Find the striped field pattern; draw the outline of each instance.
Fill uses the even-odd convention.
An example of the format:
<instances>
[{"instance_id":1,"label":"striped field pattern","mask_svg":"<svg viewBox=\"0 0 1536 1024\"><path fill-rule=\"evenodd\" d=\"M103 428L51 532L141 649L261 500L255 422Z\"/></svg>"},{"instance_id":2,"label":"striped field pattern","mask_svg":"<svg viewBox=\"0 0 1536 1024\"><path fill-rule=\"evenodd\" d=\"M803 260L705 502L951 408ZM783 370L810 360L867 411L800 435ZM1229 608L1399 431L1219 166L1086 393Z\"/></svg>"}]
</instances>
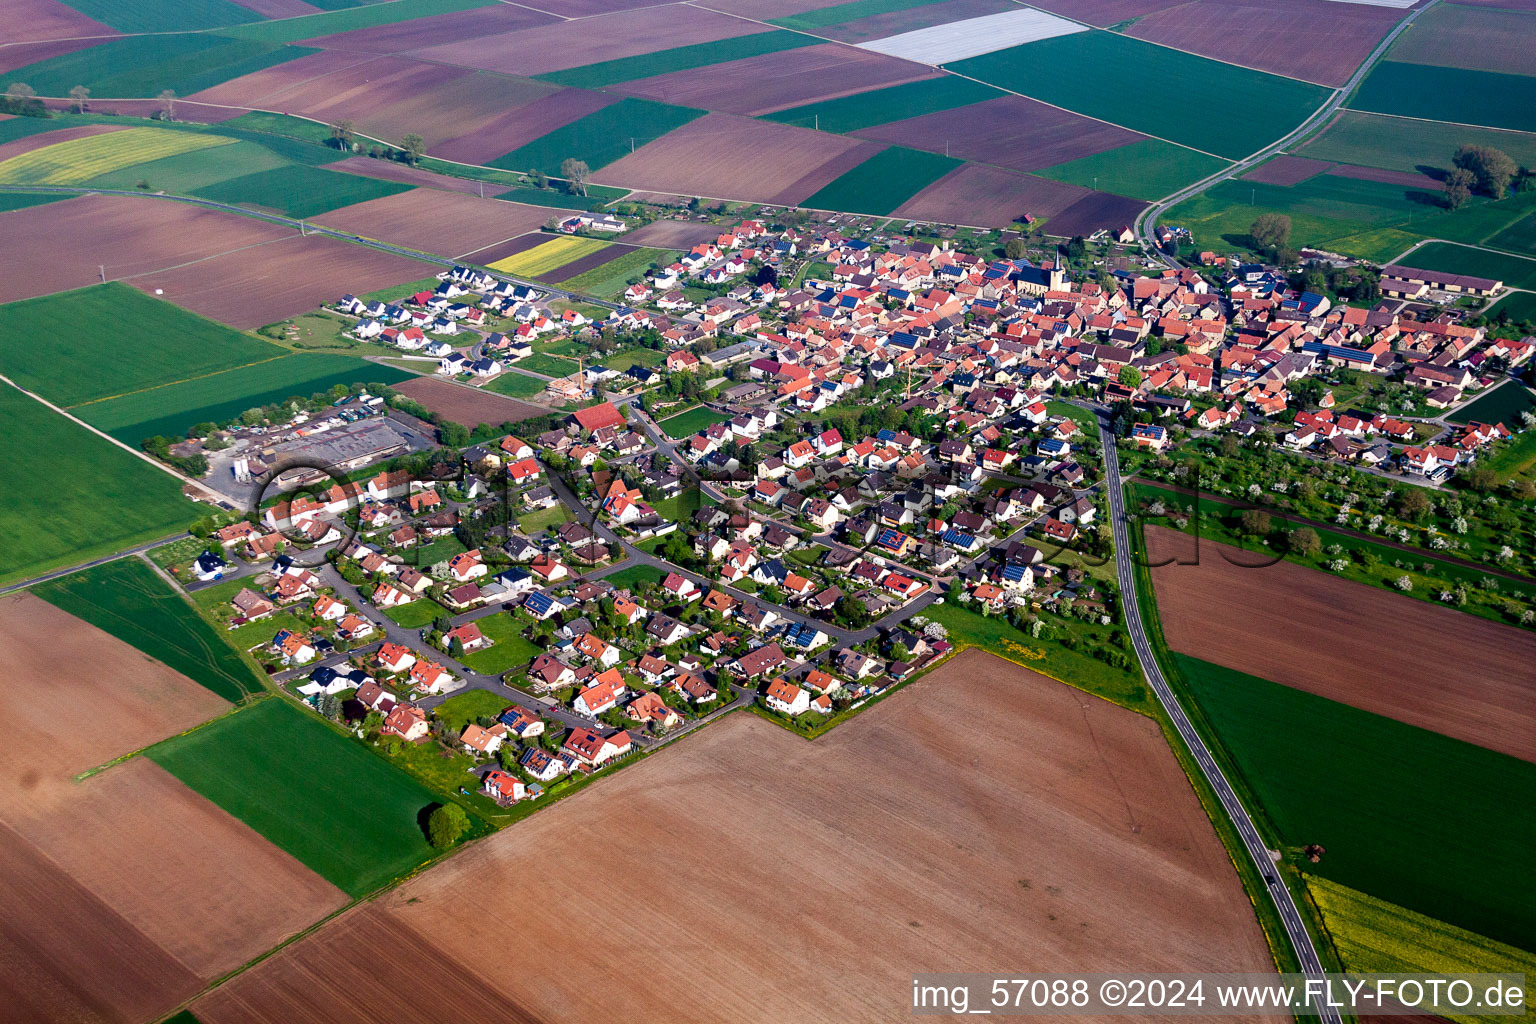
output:
<instances>
[{"instance_id":1,"label":"striped field pattern","mask_svg":"<svg viewBox=\"0 0 1536 1024\"><path fill-rule=\"evenodd\" d=\"M0 182L33 185L61 185L85 182L103 174L182 153L235 143L236 139L193 132L144 127L74 139L22 154L0 163Z\"/></svg>"},{"instance_id":2,"label":"striped field pattern","mask_svg":"<svg viewBox=\"0 0 1536 1024\"><path fill-rule=\"evenodd\" d=\"M557 238L488 265L491 270L527 277L536 277L546 275L562 266L606 247L608 243L595 239L571 236Z\"/></svg>"}]
</instances>

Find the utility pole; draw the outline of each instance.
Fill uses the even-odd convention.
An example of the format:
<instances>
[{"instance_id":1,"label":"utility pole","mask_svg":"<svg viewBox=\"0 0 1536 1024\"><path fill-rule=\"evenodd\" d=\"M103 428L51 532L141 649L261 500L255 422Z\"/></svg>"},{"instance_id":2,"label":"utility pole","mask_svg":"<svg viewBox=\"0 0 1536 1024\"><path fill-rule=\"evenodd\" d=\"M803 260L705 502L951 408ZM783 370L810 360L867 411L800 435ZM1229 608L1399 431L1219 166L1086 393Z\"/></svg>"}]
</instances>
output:
<instances>
[{"instance_id":1,"label":"utility pole","mask_svg":"<svg viewBox=\"0 0 1536 1024\"><path fill-rule=\"evenodd\" d=\"M484 199L484 184L482 180L479 184L479 194L480 198Z\"/></svg>"},{"instance_id":2,"label":"utility pole","mask_svg":"<svg viewBox=\"0 0 1536 1024\"><path fill-rule=\"evenodd\" d=\"M101 279L101 281L104 285L106 282L105 272L104 269L104 265L99 265L99 272Z\"/></svg>"},{"instance_id":3,"label":"utility pole","mask_svg":"<svg viewBox=\"0 0 1536 1024\"><path fill-rule=\"evenodd\" d=\"M635 137L630 137L631 149L632 155L635 151Z\"/></svg>"}]
</instances>

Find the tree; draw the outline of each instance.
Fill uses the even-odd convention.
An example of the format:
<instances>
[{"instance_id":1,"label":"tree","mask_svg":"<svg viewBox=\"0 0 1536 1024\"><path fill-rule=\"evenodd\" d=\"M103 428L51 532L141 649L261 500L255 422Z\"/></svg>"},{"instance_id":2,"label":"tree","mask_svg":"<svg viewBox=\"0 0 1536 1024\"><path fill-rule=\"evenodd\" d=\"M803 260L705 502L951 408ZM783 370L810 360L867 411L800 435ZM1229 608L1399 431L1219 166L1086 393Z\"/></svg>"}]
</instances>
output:
<instances>
[{"instance_id":1,"label":"tree","mask_svg":"<svg viewBox=\"0 0 1536 1024\"><path fill-rule=\"evenodd\" d=\"M1086 244L1082 236L1074 236L1067 244L1065 248L1065 254L1069 260L1076 262L1082 260L1086 255Z\"/></svg>"},{"instance_id":2,"label":"tree","mask_svg":"<svg viewBox=\"0 0 1536 1024\"><path fill-rule=\"evenodd\" d=\"M1248 535L1256 537L1263 537L1268 536L1272 529L1272 522L1269 513L1260 509L1247 509L1240 515L1241 531Z\"/></svg>"},{"instance_id":3,"label":"tree","mask_svg":"<svg viewBox=\"0 0 1536 1024\"><path fill-rule=\"evenodd\" d=\"M1478 182L1476 176L1472 171L1465 168L1458 167L1449 174L1444 186L1446 206L1453 211L1462 207L1471 199L1473 186Z\"/></svg>"},{"instance_id":4,"label":"tree","mask_svg":"<svg viewBox=\"0 0 1536 1024\"><path fill-rule=\"evenodd\" d=\"M438 849L445 849L453 845L469 828L469 820L464 810L454 802L436 807L428 817L428 836L432 846Z\"/></svg>"},{"instance_id":5,"label":"tree","mask_svg":"<svg viewBox=\"0 0 1536 1024\"><path fill-rule=\"evenodd\" d=\"M549 186L549 178L542 170L536 169L531 173L531 179L534 187L541 189L547 189Z\"/></svg>"},{"instance_id":6,"label":"tree","mask_svg":"<svg viewBox=\"0 0 1536 1024\"><path fill-rule=\"evenodd\" d=\"M1503 151L1487 146L1464 144L1458 148L1453 158L1454 166L1470 171L1475 176L1479 190L1496 199L1503 198L1518 170L1516 163Z\"/></svg>"},{"instance_id":7,"label":"tree","mask_svg":"<svg viewBox=\"0 0 1536 1024\"><path fill-rule=\"evenodd\" d=\"M1399 513L1403 518L1416 522L1421 521L1430 511L1432 506L1429 498L1421 488L1410 486L1399 494L1396 504Z\"/></svg>"},{"instance_id":8,"label":"tree","mask_svg":"<svg viewBox=\"0 0 1536 1024\"><path fill-rule=\"evenodd\" d=\"M76 85L69 90L70 97L74 100L76 108L81 113L88 111L88 102L90 93L90 89L83 85Z\"/></svg>"},{"instance_id":9,"label":"tree","mask_svg":"<svg viewBox=\"0 0 1536 1024\"><path fill-rule=\"evenodd\" d=\"M1132 388L1139 387L1143 379L1143 374L1139 369L1133 366L1127 365L1121 368L1118 375L1118 379L1120 383Z\"/></svg>"},{"instance_id":10,"label":"tree","mask_svg":"<svg viewBox=\"0 0 1536 1024\"><path fill-rule=\"evenodd\" d=\"M417 164L425 153L425 145L423 137L416 133L410 133L403 136L401 142L402 148L405 154L405 162L411 165Z\"/></svg>"},{"instance_id":11,"label":"tree","mask_svg":"<svg viewBox=\"0 0 1536 1024\"><path fill-rule=\"evenodd\" d=\"M1288 242L1291 231L1291 221L1288 215L1273 213L1263 213L1250 224L1250 235L1257 247L1261 249L1278 249Z\"/></svg>"},{"instance_id":12,"label":"tree","mask_svg":"<svg viewBox=\"0 0 1536 1024\"><path fill-rule=\"evenodd\" d=\"M590 168L586 162L572 157L564 160L561 165L561 176L567 180L569 192L583 196L588 194L586 179L590 176Z\"/></svg>"},{"instance_id":13,"label":"tree","mask_svg":"<svg viewBox=\"0 0 1536 1024\"><path fill-rule=\"evenodd\" d=\"M470 434L467 428L457 422L445 420L438 425L439 442L444 446L450 448L463 448L470 444Z\"/></svg>"},{"instance_id":14,"label":"tree","mask_svg":"<svg viewBox=\"0 0 1536 1024\"><path fill-rule=\"evenodd\" d=\"M9 85L4 96L11 101L22 102L35 98L36 94L34 89L25 83L17 82Z\"/></svg>"},{"instance_id":15,"label":"tree","mask_svg":"<svg viewBox=\"0 0 1536 1024\"><path fill-rule=\"evenodd\" d=\"M160 104L163 120L174 120L176 93L173 89L165 89L160 92L157 98Z\"/></svg>"},{"instance_id":16,"label":"tree","mask_svg":"<svg viewBox=\"0 0 1536 1024\"><path fill-rule=\"evenodd\" d=\"M350 150L354 142L354 123L349 119L341 119L331 129L331 141L335 148L346 150Z\"/></svg>"},{"instance_id":17,"label":"tree","mask_svg":"<svg viewBox=\"0 0 1536 1024\"><path fill-rule=\"evenodd\" d=\"M1321 551L1321 545L1319 536L1312 528L1302 527L1290 532L1287 539L1288 548L1292 553L1305 557L1317 557Z\"/></svg>"},{"instance_id":18,"label":"tree","mask_svg":"<svg viewBox=\"0 0 1536 1024\"><path fill-rule=\"evenodd\" d=\"M1026 249L1024 241L1019 238L1013 238L1005 246L1005 254L1009 259L1013 260L1022 259L1025 255Z\"/></svg>"}]
</instances>

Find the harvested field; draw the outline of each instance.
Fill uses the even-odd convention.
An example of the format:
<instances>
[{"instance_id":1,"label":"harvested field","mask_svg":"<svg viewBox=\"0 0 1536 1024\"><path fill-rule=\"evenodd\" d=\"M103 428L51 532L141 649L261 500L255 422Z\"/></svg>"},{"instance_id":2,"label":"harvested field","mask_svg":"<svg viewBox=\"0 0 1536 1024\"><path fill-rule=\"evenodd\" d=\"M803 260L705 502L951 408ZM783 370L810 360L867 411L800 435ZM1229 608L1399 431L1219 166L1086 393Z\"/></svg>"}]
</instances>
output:
<instances>
[{"instance_id":1,"label":"harvested field","mask_svg":"<svg viewBox=\"0 0 1536 1024\"><path fill-rule=\"evenodd\" d=\"M1390 57L1396 61L1524 75L1536 75L1536 48L1530 44L1536 33L1536 11L1483 9L1446 4L1425 12L1393 45Z\"/></svg>"},{"instance_id":2,"label":"harvested field","mask_svg":"<svg viewBox=\"0 0 1536 1024\"><path fill-rule=\"evenodd\" d=\"M737 715L480 844L237 977L193 1005L204 1024L286 1019L299 1015L314 1024L362 1019L675 1020L677 977L693 978L689 1019L875 1021L907 1012L912 964L936 971L980 970L1029 949L1036 962L1103 971L1133 960L1151 970L1272 970L1268 948L1227 857L1155 722L974 650L913 687L812 744L747 714ZM692 850L688 899L628 902L614 914L611 894L580 885L585 876L646 877L675 849ZM410 989L435 995L429 1006L346 964L356 948L397 950L425 975ZM649 967L604 985L548 970L556 962L618 963L642 947ZM781 876L790 863L794 900L764 900L761 880ZM499 906L516 899L519 915L463 915L466 903ZM825 778L863 779L860 793L830 797ZM524 868L554 841L564 853L531 876ZM812 865L879 862L879 871L819 871ZM880 948L881 957L850 962L841 954L852 948ZM750 824L722 830L720 820Z\"/></svg>"},{"instance_id":3,"label":"harvested field","mask_svg":"<svg viewBox=\"0 0 1536 1024\"><path fill-rule=\"evenodd\" d=\"M688 249L697 244L714 241L720 235L720 225L698 222L675 220L657 220L623 236L623 241L635 244L664 248Z\"/></svg>"},{"instance_id":4,"label":"harvested field","mask_svg":"<svg viewBox=\"0 0 1536 1024\"><path fill-rule=\"evenodd\" d=\"M1443 182L1439 179L1426 174L1407 171L1397 171L1371 167L1364 167L1346 164L1335 164L1326 173L1331 176L1395 184L1432 192L1443 188Z\"/></svg>"},{"instance_id":5,"label":"harvested field","mask_svg":"<svg viewBox=\"0 0 1536 1024\"><path fill-rule=\"evenodd\" d=\"M118 35L116 30L77 11L59 0L5 0L3 22L6 41L16 43L85 37L101 37Z\"/></svg>"},{"instance_id":6,"label":"harvested field","mask_svg":"<svg viewBox=\"0 0 1536 1024\"><path fill-rule=\"evenodd\" d=\"M1232 63L1336 87L1343 84L1400 17L1402 12L1364 4L1332 3L1327 0L1198 0L1146 15L1127 30L1128 35ZM1329 26L1325 33L1296 33L1297 23L1321 23Z\"/></svg>"},{"instance_id":7,"label":"harvested field","mask_svg":"<svg viewBox=\"0 0 1536 1024\"><path fill-rule=\"evenodd\" d=\"M203 259L224 252L292 236L290 229L231 214L193 208L184 204L133 197L87 196L7 214L7 245L0 249L0 302L82 287L99 281L98 265L105 264L108 279L119 279ZM240 278L230 277L225 286Z\"/></svg>"},{"instance_id":8,"label":"harvested field","mask_svg":"<svg viewBox=\"0 0 1536 1024\"><path fill-rule=\"evenodd\" d=\"M1255 556L1207 541L1198 566L1169 565L1152 571L1164 633L1172 649L1526 760L1536 760L1536 678L1529 670L1536 658L1536 638L1528 632L1284 562L1261 569L1241 568L1222 556L1252 565ZM1154 526L1146 531L1151 563L1189 551L1186 537ZM1283 623L1273 613L1283 607Z\"/></svg>"},{"instance_id":9,"label":"harvested field","mask_svg":"<svg viewBox=\"0 0 1536 1024\"><path fill-rule=\"evenodd\" d=\"M1091 192L1057 214L1046 226L1048 233L1066 237L1089 234L1101 228L1114 230L1132 223L1148 203L1137 199L1104 192Z\"/></svg>"},{"instance_id":10,"label":"harvested field","mask_svg":"<svg viewBox=\"0 0 1536 1024\"><path fill-rule=\"evenodd\" d=\"M1020 96L1009 96L855 131L856 136L915 148L946 151L951 155L1024 171L1048 167L1141 140L1143 135L1087 118Z\"/></svg>"},{"instance_id":11,"label":"harvested field","mask_svg":"<svg viewBox=\"0 0 1536 1024\"><path fill-rule=\"evenodd\" d=\"M1329 162L1283 154L1270 159L1242 176L1242 180L1289 187L1296 185L1319 174L1330 171L1335 165Z\"/></svg>"},{"instance_id":12,"label":"harvested field","mask_svg":"<svg viewBox=\"0 0 1536 1024\"><path fill-rule=\"evenodd\" d=\"M199 262L137 277L128 282L151 294L163 288L165 299L238 329L250 329L310 310L335 299L339 293L362 294L425 277L437 269L435 265L313 234L307 237L291 236L281 242L203 259Z\"/></svg>"},{"instance_id":13,"label":"harvested field","mask_svg":"<svg viewBox=\"0 0 1536 1024\"><path fill-rule=\"evenodd\" d=\"M496 426L547 414L548 409L526 403L492 392L480 390L426 377L419 377L393 386L395 390L418 402L430 410L472 429L482 422Z\"/></svg>"},{"instance_id":14,"label":"harvested field","mask_svg":"<svg viewBox=\"0 0 1536 1024\"><path fill-rule=\"evenodd\" d=\"M427 189L416 190L341 208L319 218L325 225L427 252L455 257L538 229L555 211L544 208Z\"/></svg>"},{"instance_id":15,"label":"harvested field","mask_svg":"<svg viewBox=\"0 0 1536 1024\"><path fill-rule=\"evenodd\" d=\"M1090 190L982 164L968 163L950 173L909 200L896 211L897 215L934 222L1006 227L1027 212L1038 218L1054 216L1084 197L1092 194Z\"/></svg>"},{"instance_id":16,"label":"harvested field","mask_svg":"<svg viewBox=\"0 0 1536 1024\"><path fill-rule=\"evenodd\" d=\"M239 106L259 106L263 100L276 93L325 76L366 63L374 58L372 54L322 51L229 80L192 96L191 100L217 104L231 104Z\"/></svg>"},{"instance_id":17,"label":"harvested field","mask_svg":"<svg viewBox=\"0 0 1536 1024\"><path fill-rule=\"evenodd\" d=\"M501 4L481 8L441 14L332 34L304 40L302 45L316 46L329 50L345 50L389 54L420 48L424 38L439 44L446 44L558 22L556 17L530 9Z\"/></svg>"},{"instance_id":18,"label":"harvested field","mask_svg":"<svg viewBox=\"0 0 1536 1024\"><path fill-rule=\"evenodd\" d=\"M759 32L764 28L758 23L691 7L681 16L677 7L656 6L588 20L564 22L411 50L409 54L427 60L517 75L531 76L599 62ZM541 8L560 13L546 4Z\"/></svg>"},{"instance_id":19,"label":"harvested field","mask_svg":"<svg viewBox=\"0 0 1536 1024\"><path fill-rule=\"evenodd\" d=\"M1088 30L1085 26L1038 10L1016 7L1010 10L955 22L935 25L860 44L862 48L925 64L940 65L1023 44Z\"/></svg>"},{"instance_id":20,"label":"harvested field","mask_svg":"<svg viewBox=\"0 0 1536 1024\"><path fill-rule=\"evenodd\" d=\"M716 198L748 199L778 203L796 203L870 156L881 147L877 144L717 112L697 119L597 172L592 179L600 183ZM773 153L773 160L763 160L763 153Z\"/></svg>"},{"instance_id":21,"label":"harvested field","mask_svg":"<svg viewBox=\"0 0 1536 1024\"><path fill-rule=\"evenodd\" d=\"M944 0L936 3L925 3L899 10L887 11L815 29L816 34L851 43L860 43L933 26L947 24L1018 8L1009 0Z\"/></svg>"},{"instance_id":22,"label":"harvested field","mask_svg":"<svg viewBox=\"0 0 1536 1024\"><path fill-rule=\"evenodd\" d=\"M936 73L907 61L831 43L806 47L630 81L614 87L616 91L664 102L750 116L934 77Z\"/></svg>"},{"instance_id":23,"label":"harvested field","mask_svg":"<svg viewBox=\"0 0 1536 1024\"><path fill-rule=\"evenodd\" d=\"M434 148L433 155L444 159L485 165L502 155L518 149L551 132L619 101L617 96L576 89L558 89L514 109L479 127L474 133L449 140Z\"/></svg>"}]
</instances>

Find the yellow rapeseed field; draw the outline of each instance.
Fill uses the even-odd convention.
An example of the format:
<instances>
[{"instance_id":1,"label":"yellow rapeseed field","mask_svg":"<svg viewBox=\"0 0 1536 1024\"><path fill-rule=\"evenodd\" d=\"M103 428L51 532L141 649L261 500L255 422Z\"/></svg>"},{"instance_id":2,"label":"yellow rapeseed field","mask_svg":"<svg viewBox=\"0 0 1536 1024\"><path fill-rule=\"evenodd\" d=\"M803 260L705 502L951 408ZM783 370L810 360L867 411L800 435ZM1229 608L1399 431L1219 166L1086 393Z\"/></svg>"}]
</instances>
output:
<instances>
[{"instance_id":1,"label":"yellow rapeseed field","mask_svg":"<svg viewBox=\"0 0 1536 1024\"><path fill-rule=\"evenodd\" d=\"M489 269L524 277L538 277L605 247L609 244L601 240L572 236L566 236L553 239L525 251L490 264Z\"/></svg>"},{"instance_id":2,"label":"yellow rapeseed field","mask_svg":"<svg viewBox=\"0 0 1536 1024\"><path fill-rule=\"evenodd\" d=\"M142 127L79 138L44 147L0 162L0 182L13 184L52 185L78 184L123 168L191 151L231 144L236 139L187 131Z\"/></svg>"}]
</instances>

